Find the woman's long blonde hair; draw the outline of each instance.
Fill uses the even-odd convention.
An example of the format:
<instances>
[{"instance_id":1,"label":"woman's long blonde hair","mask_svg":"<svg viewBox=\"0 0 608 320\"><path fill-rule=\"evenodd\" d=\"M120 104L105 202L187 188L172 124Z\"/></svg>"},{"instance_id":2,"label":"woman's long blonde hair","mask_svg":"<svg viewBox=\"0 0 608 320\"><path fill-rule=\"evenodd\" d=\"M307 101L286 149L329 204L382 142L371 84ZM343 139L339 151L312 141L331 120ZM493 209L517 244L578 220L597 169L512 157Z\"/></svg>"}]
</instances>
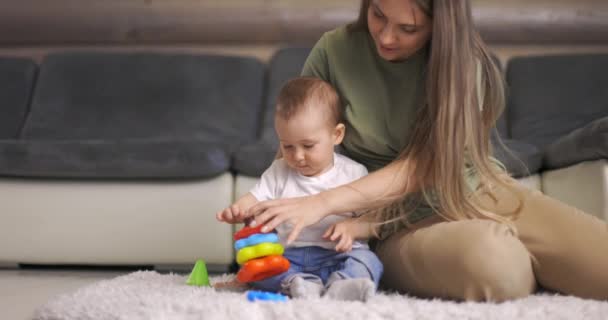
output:
<instances>
[{"instance_id":1,"label":"woman's long blonde hair","mask_svg":"<svg viewBox=\"0 0 608 320\"><path fill-rule=\"evenodd\" d=\"M401 223L408 224L408 215L422 205L427 206L448 221L476 218L486 218L507 224L515 231L512 221L519 213L521 204L511 212L492 212L476 201L476 196L483 194L492 196L496 186L509 188L504 170L500 170L491 162L492 150L490 142L490 133L505 106L504 83L500 70L494 62L474 26L469 0L414 0L424 13L432 19L432 34L429 46L428 64L426 69L425 106L421 108L408 145L399 155L399 159L408 158L406 170L412 175L410 180L415 182L420 192L406 195L404 190L411 190L407 185L399 198L382 199L380 209L373 210L386 225L398 228ZM358 20L349 26L349 30L367 30L367 13L371 0L363 0ZM472 192L467 183L466 172L473 173L480 182L478 188Z\"/></svg>"}]
</instances>

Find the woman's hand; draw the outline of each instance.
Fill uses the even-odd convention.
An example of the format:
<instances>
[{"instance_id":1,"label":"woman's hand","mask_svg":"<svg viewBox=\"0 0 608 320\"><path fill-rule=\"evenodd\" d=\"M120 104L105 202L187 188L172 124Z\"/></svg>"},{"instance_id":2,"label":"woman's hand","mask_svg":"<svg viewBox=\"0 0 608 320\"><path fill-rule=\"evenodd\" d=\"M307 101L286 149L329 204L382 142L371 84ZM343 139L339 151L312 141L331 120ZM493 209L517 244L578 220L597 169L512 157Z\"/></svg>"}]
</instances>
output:
<instances>
[{"instance_id":1,"label":"woman's hand","mask_svg":"<svg viewBox=\"0 0 608 320\"><path fill-rule=\"evenodd\" d=\"M315 195L293 198L272 200L260 202L249 208L243 217L253 217L254 221L251 222L250 226L255 226L261 224L266 224L262 231L267 232L276 228L280 223L289 223L293 228L287 239L287 244L291 244L298 236L302 229L317 222L330 213L330 209L328 205L321 194L315 194Z\"/></svg>"},{"instance_id":2,"label":"woman's hand","mask_svg":"<svg viewBox=\"0 0 608 320\"><path fill-rule=\"evenodd\" d=\"M350 219L344 220L333 225L324 233L323 238L333 241L338 241L335 250L339 252L346 252L351 250L353 242L357 239L368 239L371 235L370 223L359 219L352 218Z\"/></svg>"}]
</instances>

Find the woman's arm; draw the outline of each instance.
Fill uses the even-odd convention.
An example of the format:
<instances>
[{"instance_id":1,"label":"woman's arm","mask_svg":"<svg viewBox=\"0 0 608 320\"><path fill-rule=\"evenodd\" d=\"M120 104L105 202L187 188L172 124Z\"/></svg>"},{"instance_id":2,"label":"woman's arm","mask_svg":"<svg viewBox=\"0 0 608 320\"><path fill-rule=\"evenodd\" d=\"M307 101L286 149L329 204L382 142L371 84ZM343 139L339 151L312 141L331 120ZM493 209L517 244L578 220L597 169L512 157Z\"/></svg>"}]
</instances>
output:
<instances>
[{"instance_id":1,"label":"woman's arm","mask_svg":"<svg viewBox=\"0 0 608 320\"><path fill-rule=\"evenodd\" d=\"M324 201L330 211L325 215L347 212L354 212L367 209L376 205L382 203L382 199L393 198L415 190L410 172L408 160L396 160L383 168L350 183L318 194Z\"/></svg>"},{"instance_id":2,"label":"woman's arm","mask_svg":"<svg viewBox=\"0 0 608 320\"><path fill-rule=\"evenodd\" d=\"M262 232L268 232L284 222L291 223L293 229L287 240L289 244L295 240L303 228L317 222L328 215L362 210L378 205L380 200L416 191L417 187L410 174L411 166L405 159L395 161L383 168L348 184L310 196L287 199L280 199L260 202L254 205L245 213L245 217L256 217L251 225L266 224Z\"/></svg>"}]
</instances>

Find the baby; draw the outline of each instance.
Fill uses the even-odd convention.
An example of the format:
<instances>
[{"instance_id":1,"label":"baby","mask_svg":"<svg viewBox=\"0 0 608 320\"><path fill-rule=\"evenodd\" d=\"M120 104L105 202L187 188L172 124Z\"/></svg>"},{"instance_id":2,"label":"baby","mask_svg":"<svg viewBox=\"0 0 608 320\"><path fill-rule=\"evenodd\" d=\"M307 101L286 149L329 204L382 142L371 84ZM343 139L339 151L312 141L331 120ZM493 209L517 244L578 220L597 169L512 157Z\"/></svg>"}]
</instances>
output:
<instances>
[{"instance_id":1,"label":"baby","mask_svg":"<svg viewBox=\"0 0 608 320\"><path fill-rule=\"evenodd\" d=\"M346 126L341 122L342 116L340 99L331 85L320 79L308 77L300 77L288 81L279 93L275 110L275 129L280 142L280 157L265 171L256 186L232 205L217 214L217 220L229 223L243 223L242 213L259 201L282 198L290 198L314 194L351 182L367 174L366 167L342 155L335 153L334 148L343 141ZM288 272L251 284L257 289L287 294L295 298L324 296L341 300L357 300L364 301L373 296L384 268L377 256L370 250L366 242L356 239L358 233L353 230L370 229L369 222L354 218L352 211L338 215L332 215L302 230L298 238L285 248L284 256L292 263ZM282 244L286 243L291 227L285 223L276 228ZM336 223L347 220L347 228L340 228L339 234L335 229Z\"/></svg>"}]
</instances>

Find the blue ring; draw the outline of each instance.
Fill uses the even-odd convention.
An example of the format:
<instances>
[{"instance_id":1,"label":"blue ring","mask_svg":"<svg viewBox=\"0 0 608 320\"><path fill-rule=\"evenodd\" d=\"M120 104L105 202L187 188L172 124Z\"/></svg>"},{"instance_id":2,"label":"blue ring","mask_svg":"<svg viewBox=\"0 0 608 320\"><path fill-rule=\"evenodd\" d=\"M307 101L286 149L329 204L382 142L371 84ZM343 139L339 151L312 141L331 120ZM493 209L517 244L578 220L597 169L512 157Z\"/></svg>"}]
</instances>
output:
<instances>
[{"instance_id":1,"label":"blue ring","mask_svg":"<svg viewBox=\"0 0 608 320\"><path fill-rule=\"evenodd\" d=\"M265 301L269 301L284 302L288 301L288 297L284 295L277 293L266 292L262 291L250 290L251 291L247 291L247 299L252 302L257 301L255 300Z\"/></svg>"},{"instance_id":2,"label":"blue ring","mask_svg":"<svg viewBox=\"0 0 608 320\"><path fill-rule=\"evenodd\" d=\"M242 239L236 241L234 245L235 249L238 250L249 246L253 246L262 243L279 243L279 236L275 233L256 233L246 238Z\"/></svg>"}]
</instances>

